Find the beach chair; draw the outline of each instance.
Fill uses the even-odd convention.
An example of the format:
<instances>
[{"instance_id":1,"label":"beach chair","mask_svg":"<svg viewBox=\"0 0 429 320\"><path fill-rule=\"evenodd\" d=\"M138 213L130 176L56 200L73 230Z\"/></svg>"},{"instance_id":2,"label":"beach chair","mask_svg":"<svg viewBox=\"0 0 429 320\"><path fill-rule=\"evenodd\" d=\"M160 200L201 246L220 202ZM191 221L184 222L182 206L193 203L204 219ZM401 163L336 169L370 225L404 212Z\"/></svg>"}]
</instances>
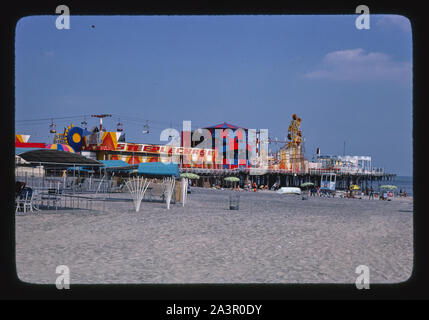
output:
<instances>
[{"instance_id":1,"label":"beach chair","mask_svg":"<svg viewBox=\"0 0 429 320\"><path fill-rule=\"evenodd\" d=\"M163 202L165 198L164 193L164 186L160 183L152 183L150 187L147 189L147 193L145 195L145 200L148 201L157 201L162 200Z\"/></svg>"},{"instance_id":2,"label":"beach chair","mask_svg":"<svg viewBox=\"0 0 429 320\"><path fill-rule=\"evenodd\" d=\"M34 194L32 189L30 188L23 188L22 191L19 196L16 200L16 211L14 212L18 212L21 207L22 211L26 214L27 210L33 212L33 196Z\"/></svg>"},{"instance_id":3,"label":"beach chair","mask_svg":"<svg viewBox=\"0 0 429 320\"><path fill-rule=\"evenodd\" d=\"M112 192L125 192L126 190L126 188L124 188L126 184L125 183L125 182L121 183L119 186L113 187L111 189Z\"/></svg>"},{"instance_id":4,"label":"beach chair","mask_svg":"<svg viewBox=\"0 0 429 320\"><path fill-rule=\"evenodd\" d=\"M39 206L41 198L38 190L36 189L34 190L33 191L32 204L33 211L40 211Z\"/></svg>"},{"instance_id":5,"label":"beach chair","mask_svg":"<svg viewBox=\"0 0 429 320\"><path fill-rule=\"evenodd\" d=\"M48 189L48 194L44 196L41 198L47 200L47 204L49 208L51 203L52 201L52 206L55 206L56 210L58 207L58 202L60 202L62 193L62 189Z\"/></svg>"}]
</instances>

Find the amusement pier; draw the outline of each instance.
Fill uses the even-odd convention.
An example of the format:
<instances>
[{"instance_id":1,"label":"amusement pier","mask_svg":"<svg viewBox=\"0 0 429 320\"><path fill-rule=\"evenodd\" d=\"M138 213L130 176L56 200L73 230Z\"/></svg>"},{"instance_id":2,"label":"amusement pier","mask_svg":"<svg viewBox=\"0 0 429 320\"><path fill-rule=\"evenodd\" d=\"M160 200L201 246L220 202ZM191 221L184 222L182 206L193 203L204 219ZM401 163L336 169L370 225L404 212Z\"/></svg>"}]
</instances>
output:
<instances>
[{"instance_id":1,"label":"amusement pier","mask_svg":"<svg viewBox=\"0 0 429 320\"><path fill-rule=\"evenodd\" d=\"M111 117L110 113L91 116L99 120L99 124L88 130L86 121L81 122L80 126L70 125L57 133L53 119L49 128L53 138L50 144L30 141L30 135L16 134L15 146L16 154L16 177L27 182L33 178L62 177L97 177L108 181L131 176L138 171L139 166L146 163L177 164L180 173L192 173L201 177L192 184L202 187L227 186L226 176L239 178L236 185L242 188L248 184L260 186L270 189L274 187L295 187L309 181L316 186L321 186L321 182L327 179L335 180L337 189L348 190L351 185L358 185L363 190L377 187L383 181L394 181L396 175L373 166L371 156L347 155L322 155L318 147L312 160L304 158L303 135L300 128L302 119L293 113L287 131L287 140L281 141L265 136L263 130L252 130L227 123L204 127L205 132L209 132L211 141L206 139L205 148L200 147L204 137L195 140L195 135L201 136L200 131L182 131L179 138L180 146L126 142L122 123L118 122L116 130L108 131L103 125L103 118ZM279 147L275 153L268 153L268 145ZM149 133L149 125L147 121L144 128Z\"/></svg>"}]
</instances>

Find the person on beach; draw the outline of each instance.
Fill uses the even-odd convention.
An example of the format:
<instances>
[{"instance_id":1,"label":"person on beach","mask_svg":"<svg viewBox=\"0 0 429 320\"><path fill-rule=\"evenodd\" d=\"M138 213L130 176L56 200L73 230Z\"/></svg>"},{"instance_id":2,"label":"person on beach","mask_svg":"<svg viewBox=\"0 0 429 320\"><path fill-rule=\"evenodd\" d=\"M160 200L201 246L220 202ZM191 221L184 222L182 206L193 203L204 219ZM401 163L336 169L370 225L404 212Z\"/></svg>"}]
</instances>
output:
<instances>
[{"instance_id":1,"label":"person on beach","mask_svg":"<svg viewBox=\"0 0 429 320\"><path fill-rule=\"evenodd\" d=\"M374 199L374 191L372 187L371 187L369 191L369 199Z\"/></svg>"},{"instance_id":2,"label":"person on beach","mask_svg":"<svg viewBox=\"0 0 429 320\"><path fill-rule=\"evenodd\" d=\"M24 182L16 181L15 198L17 198L19 196L26 185L26 183Z\"/></svg>"}]
</instances>

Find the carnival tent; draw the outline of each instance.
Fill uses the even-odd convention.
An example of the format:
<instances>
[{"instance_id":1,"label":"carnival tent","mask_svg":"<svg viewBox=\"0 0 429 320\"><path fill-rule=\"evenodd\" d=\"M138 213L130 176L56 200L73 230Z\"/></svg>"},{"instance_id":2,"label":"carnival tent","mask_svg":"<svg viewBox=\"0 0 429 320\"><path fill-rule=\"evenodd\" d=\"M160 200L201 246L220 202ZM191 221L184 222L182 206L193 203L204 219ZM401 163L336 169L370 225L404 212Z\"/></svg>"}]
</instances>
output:
<instances>
[{"instance_id":1,"label":"carnival tent","mask_svg":"<svg viewBox=\"0 0 429 320\"><path fill-rule=\"evenodd\" d=\"M74 149L70 146L65 144L50 144L46 146L47 149L51 149L55 150L64 151L68 152L75 153Z\"/></svg>"},{"instance_id":2,"label":"carnival tent","mask_svg":"<svg viewBox=\"0 0 429 320\"><path fill-rule=\"evenodd\" d=\"M137 172L139 174L150 176L170 176L179 177L180 175L178 167L178 165L174 163L170 163L166 164L159 162L150 162L148 163L140 163L138 167Z\"/></svg>"},{"instance_id":3,"label":"carnival tent","mask_svg":"<svg viewBox=\"0 0 429 320\"><path fill-rule=\"evenodd\" d=\"M223 162L224 163L220 164L221 168L226 169L238 168L242 166L246 167L250 165L249 160L247 157L247 150L245 157L239 157L239 149L241 143L245 143L248 139L248 128L241 127L224 122L223 123L211 126L204 128L211 132L212 136L212 148L215 149L216 147L216 137L220 137L219 132L215 133L216 129L223 129L221 130L229 129L234 132L234 141L232 142L227 140L225 136L223 138L223 148L221 147L219 151L223 153ZM233 158L231 160L227 155L227 148L232 147L234 154ZM244 136L239 135L236 133L241 131ZM242 147L249 149L249 145Z\"/></svg>"},{"instance_id":4,"label":"carnival tent","mask_svg":"<svg viewBox=\"0 0 429 320\"><path fill-rule=\"evenodd\" d=\"M130 167L130 164L122 160L100 160L101 164L102 162L106 168L124 167Z\"/></svg>"},{"instance_id":5,"label":"carnival tent","mask_svg":"<svg viewBox=\"0 0 429 320\"><path fill-rule=\"evenodd\" d=\"M230 129L235 130L240 128L245 129L247 128L239 127L225 122L220 124L204 128L207 129Z\"/></svg>"},{"instance_id":6,"label":"carnival tent","mask_svg":"<svg viewBox=\"0 0 429 320\"><path fill-rule=\"evenodd\" d=\"M137 168L137 164L135 165L129 164L126 162L122 160L100 160L101 163L105 166L99 169L105 170L109 172L129 172L132 170Z\"/></svg>"},{"instance_id":7,"label":"carnival tent","mask_svg":"<svg viewBox=\"0 0 429 320\"><path fill-rule=\"evenodd\" d=\"M207 129L231 129L235 130L241 128L225 122L209 127L204 128ZM244 127L243 129L245 129Z\"/></svg>"}]
</instances>

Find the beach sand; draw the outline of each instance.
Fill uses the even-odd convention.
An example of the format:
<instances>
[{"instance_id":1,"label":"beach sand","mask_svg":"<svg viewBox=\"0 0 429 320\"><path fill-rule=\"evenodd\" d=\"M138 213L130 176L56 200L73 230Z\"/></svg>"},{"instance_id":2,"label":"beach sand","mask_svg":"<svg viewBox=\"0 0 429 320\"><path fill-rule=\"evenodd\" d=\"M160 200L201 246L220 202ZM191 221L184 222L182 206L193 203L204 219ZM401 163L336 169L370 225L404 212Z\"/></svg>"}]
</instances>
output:
<instances>
[{"instance_id":1,"label":"beach sand","mask_svg":"<svg viewBox=\"0 0 429 320\"><path fill-rule=\"evenodd\" d=\"M296 195L281 195L270 191L258 192L240 192L240 210L229 210L229 191L193 188L185 208L180 204L172 204L169 211L163 203L143 202L138 213L134 211L132 201L118 201L106 203L105 212L82 210L70 210L46 211L16 215L16 257L17 273L20 280L32 283L55 283L57 265L69 266L71 284L84 283L96 284L101 283L355 283L357 275L355 271L358 265L369 266L371 283L396 283L405 281L411 276L413 265L413 203L411 198L388 201L335 198L312 198L307 201ZM114 197L129 197L129 194L119 194Z\"/></svg>"}]
</instances>

